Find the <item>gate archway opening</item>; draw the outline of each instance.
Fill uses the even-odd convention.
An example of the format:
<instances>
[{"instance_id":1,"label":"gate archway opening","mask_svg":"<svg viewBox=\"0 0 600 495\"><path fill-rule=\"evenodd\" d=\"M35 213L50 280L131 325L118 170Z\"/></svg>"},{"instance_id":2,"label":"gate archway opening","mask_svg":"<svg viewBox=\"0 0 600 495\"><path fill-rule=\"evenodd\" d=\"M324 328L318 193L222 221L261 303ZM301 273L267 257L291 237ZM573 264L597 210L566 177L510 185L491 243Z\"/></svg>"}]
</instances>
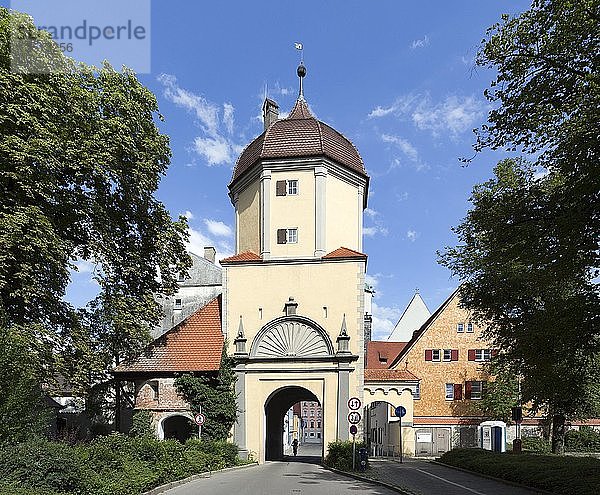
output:
<instances>
[{"instance_id":1,"label":"gate archway opening","mask_svg":"<svg viewBox=\"0 0 600 495\"><path fill-rule=\"evenodd\" d=\"M287 386L279 389L272 393L265 402L265 425L266 429L265 442L265 460L283 460L285 456L284 449L284 423L285 417L289 409L296 404L304 401L315 402L321 406L321 403L314 393L300 386ZM300 437L302 430L294 432L296 437L301 443L300 454L302 453L302 442L304 439ZM322 442L319 453L314 460L322 458L323 452ZM308 460L306 456L301 456L297 460ZM324 421L323 415L320 420ZM303 421L300 416L299 421Z\"/></svg>"},{"instance_id":2,"label":"gate archway opening","mask_svg":"<svg viewBox=\"0 0 600 495\"><path fill-rule=\"evenodd\" d=\"M184 444L188 439L197 435L197 430L188 416L178 415L171 415L162 420L161 428L163 433L163 439L175 439Z\"/></svg>"}]
</instances>

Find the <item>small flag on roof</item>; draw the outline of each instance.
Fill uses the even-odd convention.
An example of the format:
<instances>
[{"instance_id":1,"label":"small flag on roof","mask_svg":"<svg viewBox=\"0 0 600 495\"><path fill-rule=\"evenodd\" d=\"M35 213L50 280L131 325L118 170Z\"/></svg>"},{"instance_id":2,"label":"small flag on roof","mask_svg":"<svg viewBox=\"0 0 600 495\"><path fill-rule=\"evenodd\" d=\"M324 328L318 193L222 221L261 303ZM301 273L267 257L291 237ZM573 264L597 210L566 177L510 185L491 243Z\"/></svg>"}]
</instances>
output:
<instances>
[{"instance_id":1,"label":"small flag on roof","mask_svg":"<svg viewBox=\"0 0 600 495\"><path fill-rule=\"evenodd\" d=\"M295 48L298 50L303 50L303 44L298 42L295 43Z\"/></svg>"}]
</instances>

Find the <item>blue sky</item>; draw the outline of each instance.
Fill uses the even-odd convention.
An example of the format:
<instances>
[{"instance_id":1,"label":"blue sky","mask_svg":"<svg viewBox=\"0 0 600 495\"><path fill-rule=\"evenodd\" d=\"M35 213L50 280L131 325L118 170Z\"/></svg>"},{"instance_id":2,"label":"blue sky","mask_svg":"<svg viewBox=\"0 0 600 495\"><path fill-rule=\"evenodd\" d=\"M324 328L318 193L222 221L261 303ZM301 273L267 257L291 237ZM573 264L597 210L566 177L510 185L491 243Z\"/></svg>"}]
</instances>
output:
<instances>
[{"instance_id":1,"label":"blue sky","mask_svg":"<svg viewBox=\"0 0 600 495\"><path fill-rule=\"evenodd\" d=\"M404 2L390 1L198 2L185 1L151 2L151 72L138 77L156 94L165 120L160 129L171 137L172 164L157 194L174 216L187 213L191 227L191 249L201 255L203 245L215 245L221 256L233 253L233 210L226 192L232 169L240 150L262 131L260 111L265 88L284 113L291 109L298 93L296 69L300 57L293 42L303 42L306 68L305 96L315 114L352 140L360 152L371 179L369 207L365 214L364 250L368 255L369 282L375 286L374 329L376 338L386 338L417 287L432 312L459 283L436 260L436 251L456 242L451 230L465 215L472 186L489 178L494 164L504 156L500 153L483 152L468 167L460 166L459 157L472 157L473 129L485 122L489 106L482 94L494 76L492 71L474 67L474 56L487 28L505 13L518 13L529 6L525 1L434 1ZM79 305L95 291L87 265L82 263L67 296Z\"/></svg>"}]
</instances>

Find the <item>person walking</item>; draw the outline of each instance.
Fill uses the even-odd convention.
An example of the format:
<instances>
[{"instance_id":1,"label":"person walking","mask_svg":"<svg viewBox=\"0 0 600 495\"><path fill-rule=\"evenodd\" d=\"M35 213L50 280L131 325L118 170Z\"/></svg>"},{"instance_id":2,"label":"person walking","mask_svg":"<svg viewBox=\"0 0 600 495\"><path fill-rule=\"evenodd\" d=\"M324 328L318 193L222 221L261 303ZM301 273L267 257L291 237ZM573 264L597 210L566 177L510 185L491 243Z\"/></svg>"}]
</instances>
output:
<instances>
[{"instance_id":1,"label":"person walking","mask_svg":"<svg viewBox=\"0 0 600 495\"><path fill-rule=\"evenodd\" d=\"M293 453L294 457L295 456L297 455L298 447L298 440L299 439L295 438L292 443Z\"/></svg>"}]
</instances>

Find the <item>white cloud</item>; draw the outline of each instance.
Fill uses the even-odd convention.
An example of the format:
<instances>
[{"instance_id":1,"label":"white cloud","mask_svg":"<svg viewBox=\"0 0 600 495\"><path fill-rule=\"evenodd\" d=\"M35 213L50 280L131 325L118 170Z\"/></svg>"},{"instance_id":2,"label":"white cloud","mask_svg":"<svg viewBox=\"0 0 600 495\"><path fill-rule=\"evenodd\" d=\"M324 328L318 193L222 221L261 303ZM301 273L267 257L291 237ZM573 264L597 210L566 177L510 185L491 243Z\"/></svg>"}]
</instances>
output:
<instances>
[{"instance_id":1,"label":"white cloud","mask_svg":"<svg viewBox=\"0 0 600 495\"><path fill-rule=\"evenodd\" d=\"M376 234L380 234L386 236L389 232L387 228L380 226L373 226L369 227L363 227L363 235L370 237L372 237L376 235Z\"/></svg>"},{"instance_id":2,"label":"white cloud","mask_svg":"<svg viewBox=\"0 0 600 495\"><path fill-rule=\"evenodd\" d=\"M194 219L194 216L192 212L188 210L187 209L183 215L186 219L190 220Z\"/></svg>"},{"instance_id":3,"label":"white cloud","mask_svg":"<svg viewBox=\"0 0 600 495\"><path fill-rule=\"evenodd\" d=\"M419 130L430 130L435 136L447 131L453 137L473 128L485 115L488 107L485 102L472 96L448 95L443 102L434 103L428 93L423 95L407 95L400 97L389 107L378 106L368 114L368 118L377 118L386 116L391 114L397 117L410 119ZM405 146L405 152L410 153L410 148Z\"/></svg>"},{"instance_id":4,"label":"white cloud","mask_svg":"<svg viewBox=\"0 0 600 495\"><path fill-rule=\"evenodd\" d=\"M416 240L420 235L421 234L416 231L412 230L408 230L406 235L408 240L411 242L415 242Z\"/></svg>"},{"instance_id":5,"label":"white cloud","mask_svg":"<svg viewBox=\"0 0 600 495\"><path fill-rule=\"evenodd\" d=\"M227 243L214 238L209 234L200 229L197 229L190 227L189 230L190 235L187 247L188 251L203 257L204 248L210 246L215 247L217 252L216 257L217 261L233 255L233 248Z\"/></svg>"},{"instance_id":6,"label":"white cloud","mask_svg":"<svg viewBox=\"0 0 600 495\"><path fill-rule=\"evenodd\" d=\"M223 103L223 122L229 134L233 134L234 122L234 106L229 103Z\"/></svg>"},{"instance_id":7,"label":"white cloud","mask_svg":"<svg viewBox=\"0 0 600 495\"><path fill-rule=\"evenodd\" d=\"M393 307L380 306L373 300L372 307L372 340L385 340L389 337L402 313L401 308Z\"/></svg>"},{"instance_id":8,"label":"white cloud","mask_svg":"<svg viewBox=\"0 0 600 495\"><path fill-rule=\"evenodd\" d=\"M370 208L366 208L364 211L365 214L371 218L375 218L380 213L375 210Z\"/></svg>"},{"instance_id":9,"label":"white cloud","mask_svg":"<svg viewBox=\"0 0 600 495\"><path fill-rule=\"evenodd\" d=\"M96 267L96 263L95 265L94 263L81 259L76 261L72 264L76 267L78 273L82 274L87 273L93 273Z\"/></svg>"},{"instance_id":10,"label":"white cloud","mask_svg":"<svg viewBox=\"0 0 600 495\"><path fill-rule=\"evenodd\" d=\"M231 164L244 147L234 142L232 138L234 131L234 106L230 103L223 103L222 119L220 115L220 106L209 101L205 98L180 87L175 76L162 73L157 79L163 85L165 98L193 114L202 131L202 135L195 138L193 150L205 159L209 165Z\"/></svg>"},{"instance_id":11,"label":"white cloud","mask_svg":"<svg viewBox=\"0 0 600 495\"><path fill-rule=\"evenodd\" d=\"M230 145L227 139L222 136L216 136L214 137L196 137L194 141L194 146L193 148L197 153L205 158L209 165L216 165L230 163L234 160L232 147Z\"/></svg>"},{"instance_id":12,"label":"white cloud","mask_svg":"<svg viewBox=\"0 0 600 495\"><path fill-rule=\"evenodd\" d=\"M403 138L398 136L386 134L382 134L381 139L385 142L394 144L408 157L413 161L418 161L418 151L410 142Z\"/></svg>"},{"instance_id":13,"label":"white cloud","mask_svg":"<svg viewBox=\"0 0 600 495\"><path fill-rule=\"evenodd\" d=\"M203 221L207 228L209 232L213 235L220 237L233 237L233 232L232 228L224 223L223 222L205 218Z\"/></svg>"},{"instance_id":14,"label":"white cloud","mask_svg":"<svg viewBox=\"0 0 600 495\"><path fill-rule=\"evenodd\" d=\"M429 41L430 41L427 35L425 35L423 39L421 39L413 40L410 46L411 49L422 48L423 48L429 45Z\"/></svg>"}]
</instances>

